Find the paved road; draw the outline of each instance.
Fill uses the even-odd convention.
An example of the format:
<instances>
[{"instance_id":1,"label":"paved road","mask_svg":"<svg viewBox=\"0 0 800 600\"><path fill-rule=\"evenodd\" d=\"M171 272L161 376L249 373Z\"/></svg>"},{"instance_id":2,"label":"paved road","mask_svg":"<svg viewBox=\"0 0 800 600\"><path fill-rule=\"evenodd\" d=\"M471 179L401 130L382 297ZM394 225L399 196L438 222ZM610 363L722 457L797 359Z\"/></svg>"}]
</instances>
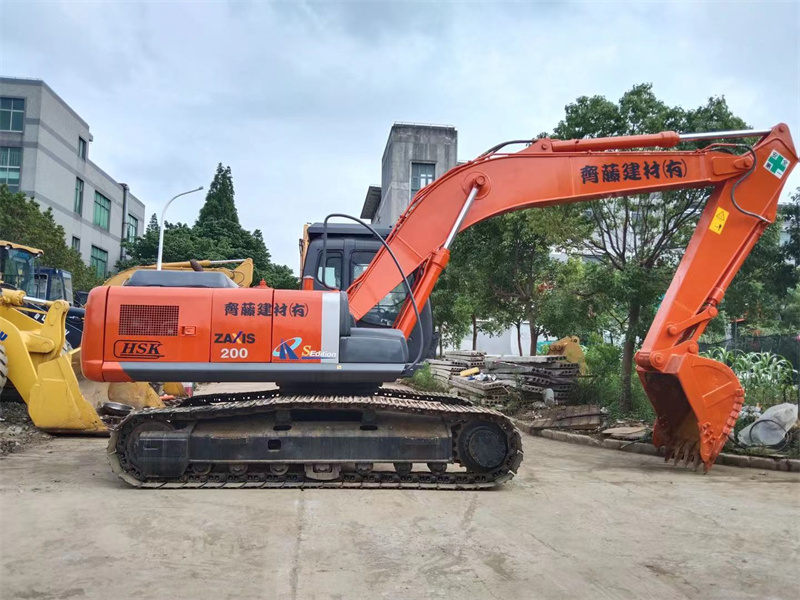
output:
<instances>
[{"instance_id":1,"label":"paved road","mask_svg":"<svg viewBox=\"0 0 800 600\"><path fill-rule=\"evenodd\" d=\"M292 599L463 598L665 599L680 598L796 598L800 504L800 475L719 466L706 476L675 470L655 458L578 446L524 436L526 456L519 477L496 492L456 492L385 490L133 490L111 475L103 454L105 439L60 438L0 460L0 595L3 599L92 598Z\"/></svg>"}]
</instances>

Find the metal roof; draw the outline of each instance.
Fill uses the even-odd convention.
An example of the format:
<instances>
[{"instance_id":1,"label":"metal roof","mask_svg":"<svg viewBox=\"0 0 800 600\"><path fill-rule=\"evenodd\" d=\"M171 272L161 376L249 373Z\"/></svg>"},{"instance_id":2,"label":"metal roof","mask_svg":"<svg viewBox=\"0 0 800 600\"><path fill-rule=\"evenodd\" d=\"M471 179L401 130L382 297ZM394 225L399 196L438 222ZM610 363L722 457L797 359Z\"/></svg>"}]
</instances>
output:
<instances>
[{"instance_id":1,"label":"metal roof","mask_svg":"<svg viewBox=\"0 0 800 600\"><path fill-rule=\"evenodd\" d=\"M23 250L35 255L40 256L44 254L42 250L20 244L15 243L8 241L0 240L0 247L11 249Z\"/></svg>"},{"instance_id":2,"label":"metal roof","mask_svg":"<svg viewBox=\"0 0 800 600\"><path fill-rule=\"evenodd\" d=\"M357 223L328 223L328 237L343 236L357 236L372 237L371 232ZM310 240L322 236L324 228L322 223L313 223L308 226L307 233ZM372 226L381 236L385 237L391 232L391 227L379 226Z\"/></svg>"},{"instance_id":3,"label":"metal roof","mask_svg":"<svg viewBox=\"0 0 800 600\"><path fill-rule=\"evenodd\" d=\"M360 218L373 220L380 204L381 196L381 186L375 186L369 185L361 213Z\"/></svg>"}]
</instances>

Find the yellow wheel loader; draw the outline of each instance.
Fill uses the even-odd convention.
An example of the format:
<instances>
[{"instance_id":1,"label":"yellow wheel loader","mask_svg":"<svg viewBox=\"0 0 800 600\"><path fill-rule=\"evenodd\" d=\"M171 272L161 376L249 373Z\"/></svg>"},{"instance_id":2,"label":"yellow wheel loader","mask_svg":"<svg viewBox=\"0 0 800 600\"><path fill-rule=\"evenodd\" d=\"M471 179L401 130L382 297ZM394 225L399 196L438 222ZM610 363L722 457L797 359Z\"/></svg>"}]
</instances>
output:
<instances>
[{"instance_id":1,"label":"yellow wheel loader","mask_svg":"<svg viewBox=\"0 0 800 600\"><path fill-rule=\"evenodd\" d=\"M109 425L117 421L133 408L164 407L163 403L150 385L145 383L95 383L84 378L81 369L81 350L72 348L66 340L67 312L83 309L71 309L66 301L37 298L36 259L44 255L41 250L0 239L0 379L0 395L11 396L15 393L25 402L34 425L43 430L55 433L107 434ZM222 272L241 287L250 287L253 277L253 259L232 261L191 261L162 264L164 270L206 270ZM156 268L152 265L130 269L112 276L103 286L123 286L135 270ZM179 383L164 383L164 392L176 395L183 394L183 385ZM227 263L240 263L232 268L219 266Z\"/></svg>"},{"instance_id":2,"label":"yellow wheel loader","mask_svg":"<svg viewBox=\"0 0 800 600\"><path fill-rule=\"evenodd\" d=\"M162 270L195 271L209 271L222 272L240 287L251 287L254 273L254 264L251 258L246 259L224 260L193 260L180 262L162 263ZM104 282L103 286L118 286L125 285L133 273L140 270L155 270L157 265L145 265L131 268L113 275ZM240 263L233 268L223 267L219 265Z\"/></svg>"},{"instance_id":3,"label":"yellow wheel loader","mask_svg":"<svg viewBox=\"0 0 800 600\"><path fill-rule=\"evenodd\" d=\"M0 391L11 384L28 407L28 412L35 426L43 430L56 433L89 433L104 434L108 432L107 424L119 418L125 410L120 404L137 408L150 407L163 407L161 400L148 383L99 383L88 381L83 377L80 366L80 349L68 350L66 346L65 325L69 305L65 301L41 302L40 308L32 308L23 290L2 289L0 299ZM37 314L44 315L43 323L32 317Z\"/></svg>"},{"instance_id":4,"label":"yellow wheel loader","mask_svg":"<svg viewBox=\"0 0 800 600\"><path fill-rule=\"evenodd\" d=\"M568 336L549 344L547 355L565 356L568 361L578 364L581 375L586 374L586 362L585 355L581 346L578 336Z\"/></svg>"},{"instance_id":5,"label":"yellow wheel loader","mask_svg":"<svg viewBox=\"0 0 800 600\"><path fill-rule=\"evenodd\" d=\"M64 300L49 301L36 298L36 259L44 254L38 249L0 239L0 396L18 396L27 404L30 417L38 428L51 432L107 434L107 424L119 419L125 409L124 405L136 407L162 407L163 403L149 384L133 383L113 384L90 382L83 377L80 366L81 349L73 350L66 340L66 319L71 306Z\"/></svg>"}]
</instances>

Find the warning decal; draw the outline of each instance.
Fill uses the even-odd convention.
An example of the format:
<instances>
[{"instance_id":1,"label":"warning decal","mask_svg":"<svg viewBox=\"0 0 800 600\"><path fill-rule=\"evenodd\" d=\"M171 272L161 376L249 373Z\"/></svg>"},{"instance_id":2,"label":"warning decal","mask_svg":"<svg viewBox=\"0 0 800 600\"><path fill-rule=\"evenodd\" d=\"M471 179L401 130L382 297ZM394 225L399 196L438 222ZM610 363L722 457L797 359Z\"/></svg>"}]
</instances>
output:
<instances>
[{"instance_id":1,"label":"warning decal","mask_svg":"<svg viewBox=\"0 0 800 600\"><path fill-rule=\"evenodd\" d=\"M721 234L727 220L730 211L728 211L720 207L721 208L717 208L711 224L709 228L711 230L718 234Z\"/></svg>"}]
</instances>

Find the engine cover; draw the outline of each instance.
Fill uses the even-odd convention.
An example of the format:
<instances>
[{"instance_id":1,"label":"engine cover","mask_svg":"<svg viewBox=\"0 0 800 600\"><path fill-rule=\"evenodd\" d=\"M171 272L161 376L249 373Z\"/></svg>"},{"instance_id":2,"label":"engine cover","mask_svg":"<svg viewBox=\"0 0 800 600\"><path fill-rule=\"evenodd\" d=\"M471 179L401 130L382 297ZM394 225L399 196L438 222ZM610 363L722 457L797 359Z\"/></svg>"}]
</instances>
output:
<instances>
[{"instance_id":1,"label":"engine cover","mask_svg":"<svg viewBox=\"0 0 800 600\"><path fill-rule=\"evenodd\" d=\"M271 288L203 287L212 279L196 277L205 273L149 272L145 285L94 288L90 293L86 308L82 361L85 377L97 381L175 381L371 382L392 381L399 376L407 359L405 340L393 331L377 331L371 335L352 335L346 295L337 291L277 290ZM342 349L352 360L342 356Z\"/></svg>"}]
</instances>

